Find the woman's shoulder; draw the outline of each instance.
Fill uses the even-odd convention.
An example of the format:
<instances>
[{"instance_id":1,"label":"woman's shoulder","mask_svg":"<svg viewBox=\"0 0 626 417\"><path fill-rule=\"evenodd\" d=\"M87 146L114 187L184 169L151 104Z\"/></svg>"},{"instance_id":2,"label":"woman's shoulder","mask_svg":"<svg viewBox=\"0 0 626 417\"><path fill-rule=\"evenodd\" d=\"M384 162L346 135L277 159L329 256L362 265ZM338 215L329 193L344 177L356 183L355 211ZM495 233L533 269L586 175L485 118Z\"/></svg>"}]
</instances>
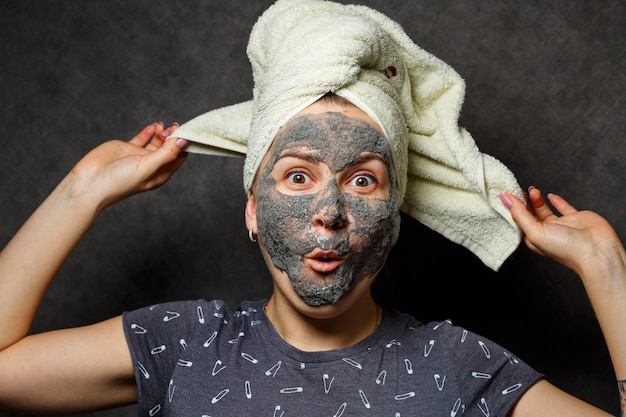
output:
<instances>
[{"instance_id":1,"label":"woman's shoulder","mask_svg":"<svg viewBox=\"0 0 626 417\"><path fill-rule=\"evenodd\" d=\"M197 332L205 333L210 330L234 328L231 324L253 314L261 314L264 301L247 301L234 308L229 307L227 303L219 299L209 300L198 299L194 300L182 300L165 302L127 311L123 314L125 330L130 334L144 334L148 332L163 334L173 332L177 334L184 334L191 335Z\"/></svg>"},{"instance_id":2,"label":"woman's shoulder","mask_svg":"<svg viewBox=\"0 0 626 417\"><path fill-rule=\"evenodd\" d=\"M471 345L481 347L492 344L492 341L462 326L455 323L449 319L436 320L423 322L414 316L396 311L392 311L390 315L390 321L394 322L392 327L398 331L402 332L402 337L406 343L433 345L437 343L449 346L453 345L458 347Z\"/></svg>"}]
</instances>

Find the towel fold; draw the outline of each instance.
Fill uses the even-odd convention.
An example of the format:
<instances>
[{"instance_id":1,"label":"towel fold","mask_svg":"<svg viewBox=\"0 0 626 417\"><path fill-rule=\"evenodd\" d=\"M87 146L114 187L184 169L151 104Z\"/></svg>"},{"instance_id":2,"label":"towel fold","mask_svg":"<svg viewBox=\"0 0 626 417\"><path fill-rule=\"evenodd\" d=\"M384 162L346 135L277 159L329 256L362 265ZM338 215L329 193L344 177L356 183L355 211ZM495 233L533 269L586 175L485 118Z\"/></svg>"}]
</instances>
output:
<instances>
[{"instance_id":1,"label":"towel fold","mask_svg":"<svg viewBox=\"0 0 626 417\"><path fill-rule=\"evenodd\" d=\"M345 5L326 0L278 0L261 16L252 29L247 51L253 69L254 87L251 100L205 113L182 125L174 135L190 140L189 152L244 157L244 188L248 191L261 161L280 127L293 116L328 92L333 92L349 100L379 123L389 141L398 178L403 211L447 238L466 247L493 270L498 270L520 243L521 232L497 196L504 191L524 197L517 180L508 168L495 158L480 152L471 135L457 123L466 91L464 81L449 65L417 46L396 22L366 6Z\"/></svg>"}]
</instances>

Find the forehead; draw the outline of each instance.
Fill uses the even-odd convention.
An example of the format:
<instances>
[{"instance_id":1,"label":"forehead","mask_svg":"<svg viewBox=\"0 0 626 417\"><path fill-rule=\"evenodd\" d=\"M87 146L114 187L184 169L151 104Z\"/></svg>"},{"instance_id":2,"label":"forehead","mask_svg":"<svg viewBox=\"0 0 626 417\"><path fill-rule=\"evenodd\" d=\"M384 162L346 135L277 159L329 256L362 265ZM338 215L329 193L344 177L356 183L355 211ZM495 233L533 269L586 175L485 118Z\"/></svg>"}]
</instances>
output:
<instances>
[{"instance_id":1,"label":"forehead","mask_svg":"<svg viewBox=\"0 0 626 417\"><path fill-rule=\"evenodd\" d=\"M390 166L390 152L387 140L378 129L362 117L352 117L349 113L329 111L331 112L308 112L300 114L290 120L276 137L268 153L266 160L271 166L283 156L306 155L306 158L311 158L328 165L334 171L342 170L348 165L355 163L364 153L377 154L383 159L387 166Z\"/></svg>"},{"instance_id":2,"label":"forehead","mask_svg":"<svg viewBox=\"0 0 626 417\"><path fill-rule=\"evenodd\" d=\"M348 102L337 102L320 100L298 113L281 127L270 147L264 156L253 181L253 190L260 176L274 165L281 155L289 149L305 150L310 153L317 152L316 159L325 159L337 168L353 162L363 152L373 152L380 155L388 167L392 167L392 157L388 141L382 132L382 128L362 110ZM392 175L393 169L388 171Z\"/></svg>"},{"instance_id":3,"label":"forehead","mask_svg":"<svg viewBox=\"0 0 626 417\"><path fill-rule=\"evenodd\" d=\"M286 147L293 147L300 146L308 148L333 147L341 146L343 152L358 153L364 151L387 153L386 149L387 141L383 134L382 129L369 115L357 107L346 101L326 100L322 99L314 103L298 113L280 128L268 153L275 153ZM373 147L375 141L377 146Z\"/></svg>"}]
</instances>

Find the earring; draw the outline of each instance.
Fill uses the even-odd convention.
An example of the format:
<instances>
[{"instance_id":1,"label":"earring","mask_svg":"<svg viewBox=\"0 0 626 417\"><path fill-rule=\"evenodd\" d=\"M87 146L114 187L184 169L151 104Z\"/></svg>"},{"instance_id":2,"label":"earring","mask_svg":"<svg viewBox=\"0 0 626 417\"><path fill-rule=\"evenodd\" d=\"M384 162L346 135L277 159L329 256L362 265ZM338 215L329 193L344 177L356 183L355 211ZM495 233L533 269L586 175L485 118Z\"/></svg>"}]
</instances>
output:
<instances>
[{"instance_id":1,"label":"earring","mask_svg":"<svg viewBox=\"0 0 626 417\"><path fill-rule=\"evenodd\" d=\"M249 229L249 234L248 232L249 238L249 240L254 243L255 241L256 243L257 239L254 234L252 230L253 229Z\"/></svg>"}]
</instances>

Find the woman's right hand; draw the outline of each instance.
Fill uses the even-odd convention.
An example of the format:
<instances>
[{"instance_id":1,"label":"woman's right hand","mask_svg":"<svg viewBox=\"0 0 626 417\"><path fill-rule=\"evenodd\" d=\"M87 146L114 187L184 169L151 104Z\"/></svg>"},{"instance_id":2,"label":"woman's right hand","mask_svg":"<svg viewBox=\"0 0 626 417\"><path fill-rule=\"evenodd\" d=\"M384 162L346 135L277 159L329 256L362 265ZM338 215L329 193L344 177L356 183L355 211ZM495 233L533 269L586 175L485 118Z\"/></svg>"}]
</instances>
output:
<instances>
[{"instance_id":1,"label":"woman's right hand","mask_svg":"<svg viewBox=\"0 0 626 417\"><path fill-rule=\"evenodd\" d=\"M53 411L58 414L83 412L130 403L137 400L132 361L125 339L120 317L94 325L33 335L28 335L34 317L45 291L68 256L93 223L98 213L105 207L127 196L155 188L166 182L185 160L185 140L165 140L176 128L177 124L165 129L162 123L156 123L145 127L128 142L113 140L96 147L77 163L71 171L33 213L0 253L0 409L19 410L30 414Z\"/></svg>"},{"instance_id":2,"label":"woman's right hand","mask_svg":"<svg viewBox=\"0 0 626 417\"><path fill-rule=\"evenodd\" d=\"M113 140L98 146L81 159L70 172L33 213L0 253L0 342L0 351L18 341L27 334L42 296L58 270L103 209L127 196L155 188L163 184L184 162L186 153L182 151L187 142L183 140L164 140L177 128L176 124L166 130L161 122L146 126L128 142Z\"/></svg>"},{"instance_id":3,"label":"woman's right hand","mask_svg":"<svg viewBox=\"0 0 626 417\"><path fill-rule=\"evenodd\" d=\"M70 196L75 197L90 195L100 201L99 206L100 210L128 196L156 188L164 184L183 163L187 155L183 150L187 143L184 139L164 140L167 136L171 135L179 125L175 123L167 129L159 122L144 127L137 135L127 142L119 140L110 140L100 145L91 151L76 164L67 177Z\"/></svg>"}]
</instances>

